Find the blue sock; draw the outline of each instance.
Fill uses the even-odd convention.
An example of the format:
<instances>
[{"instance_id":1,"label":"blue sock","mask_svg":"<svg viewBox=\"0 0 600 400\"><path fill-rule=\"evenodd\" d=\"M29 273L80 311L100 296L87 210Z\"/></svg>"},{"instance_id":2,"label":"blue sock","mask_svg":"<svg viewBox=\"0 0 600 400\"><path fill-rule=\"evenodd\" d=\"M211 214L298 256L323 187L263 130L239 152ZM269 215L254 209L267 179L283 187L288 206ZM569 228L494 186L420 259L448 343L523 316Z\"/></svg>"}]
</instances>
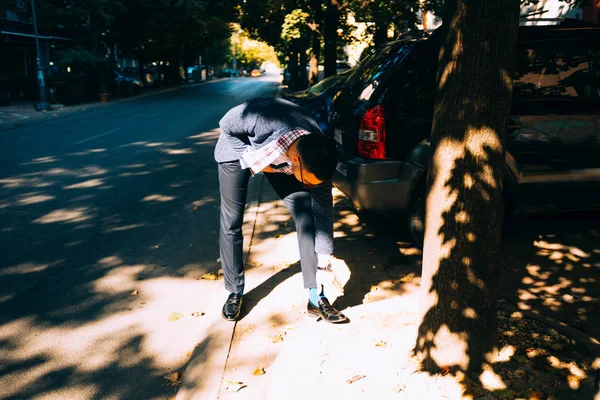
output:
<instances>
[{"instance_id":1,"label":"blue sock","mask_svg":"<svg viewBox=\"0 0 600 400\"><path fill-rule=\"evenodd\" d=\"M317 306L319 298L318 293L316 288L309 288L309 300L313 305Z\"/></svg>"},{"instance_id":2,"label":"blue sock","mask_svg":"<svg viewBox=\"0 0 600 400\"><path fill-rule=\"evenodd\" d=\"M319 294L317 290L317 288L309 288L309 299L312 304L313 302L313 305L318 306L318 302L321 297L323 297L323 294L321 293Z\"/></svg>"}]
</instances>

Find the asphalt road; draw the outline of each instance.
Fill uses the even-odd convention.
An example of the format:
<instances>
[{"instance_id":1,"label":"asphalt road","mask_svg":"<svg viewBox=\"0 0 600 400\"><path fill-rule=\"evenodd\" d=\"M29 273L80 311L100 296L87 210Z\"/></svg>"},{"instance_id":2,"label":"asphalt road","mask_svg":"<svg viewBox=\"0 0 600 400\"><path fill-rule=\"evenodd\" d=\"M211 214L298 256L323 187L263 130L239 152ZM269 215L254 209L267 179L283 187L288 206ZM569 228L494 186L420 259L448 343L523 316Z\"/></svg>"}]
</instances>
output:
<instances>
[{"instance_id":1,"label":"asphalt road","mask_svg":"<svg viewBox=\"0 0 600 400\"><path fill-rule=\"evenodd\" d=\"M152 399L173 398L174 391L162 377L186 364L186 352L194 347L201 318L189 319L189 312L204 311L202 301L194 297L200 275L218 269L218 180L213 155L219 119L230 108L250 98L277 92L279 76L227 79L142 98L0 132L0 399Z\"/></svg>"}]
</instances>

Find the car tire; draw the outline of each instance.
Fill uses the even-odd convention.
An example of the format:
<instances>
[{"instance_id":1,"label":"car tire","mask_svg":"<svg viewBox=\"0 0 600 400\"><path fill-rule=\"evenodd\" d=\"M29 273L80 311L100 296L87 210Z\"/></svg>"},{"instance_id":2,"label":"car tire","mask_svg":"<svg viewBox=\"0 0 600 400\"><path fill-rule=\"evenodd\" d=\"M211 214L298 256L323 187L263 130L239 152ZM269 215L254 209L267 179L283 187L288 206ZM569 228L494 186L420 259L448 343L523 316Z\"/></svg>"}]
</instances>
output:
<instances>
[{"instance_id":1,"label":"car tire","mask_svg":"<svg viewBox=\"0 0 600 400\"><path fill-rule=\"evenodd\" d=\"M426 194L426 188L425 179L422 179L417 185L411 198L407 211L407 222L409 233L413 241L419 248L423 248L425 229Z\"/></svg>"}]
</instances>

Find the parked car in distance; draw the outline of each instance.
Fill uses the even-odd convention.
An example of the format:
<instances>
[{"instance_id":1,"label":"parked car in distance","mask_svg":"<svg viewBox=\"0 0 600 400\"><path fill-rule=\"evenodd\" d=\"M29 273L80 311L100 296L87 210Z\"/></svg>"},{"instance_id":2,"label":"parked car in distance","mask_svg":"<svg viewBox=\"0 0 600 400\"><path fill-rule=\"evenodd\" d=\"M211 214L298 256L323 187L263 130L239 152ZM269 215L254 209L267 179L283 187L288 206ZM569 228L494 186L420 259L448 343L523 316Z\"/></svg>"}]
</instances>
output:
<instances>
[{"instance_id":1,"label":"parked car in distance","mask_svg":"<svg viewBox=\"0 0 600 400\"><path fill-rule=\"evenodd\" d=\"M506 155L504 171L503 194L506 208L511 212L532 212L562 209L586 209L599 208L600 178L600 53L600 26L567 19L554 26L519 26L515 74L513 78L513 99L508 134L505 140ZM428 166L439 43L438 34L428 37L400 40L384 45L360 65L344 84L331 106L329 128L336 143L340 160L334 178L334 184L351 199L355 207L361 211L378 213L403 212L407 218L407 225L416 243L422 243L424 230L426 174Z\"/></svg>"},{"instance_id":2,"label":"parked car in distance","mask_svg":"<svg viewBox=\"0 0 600 400\"><path fill-rule=\"evenodd\" d=\"M145 80L143 84L145 86L154 86L159 80L159 73L157 68L147 68L143 70L143 72Z\"/></svg>"},{"instance_id":3,"label":"parked car in distance","mask_svg":"<svg viewBox=\"0 0 600 400\"><path fill-rule=\"evenodd\" d=\"M259 69L253 69L250 74L251 77L260 77L261 75L261 70Z\"/></svg>"},{"instance_id":4,"label":"parked car in distance","mask_svg":"<svg viewBox=\"0 0 600 400\"><path fill-rule=\"evenodd\" d=\"M354 71L351 69L347 69L339 73L323 80L303 91L293 93L283 94L282 97L308 109L318 124L322 131L326 133L328 130L328 123L330 107L334 97L348 77Z\"/></svg>"},{"instance_id":5,"label":"parked car in distance","mask_svg":"<svg viewBox=\"0 0 600 400\"><path fill-rule=\"evenodd\" d=\"M131 75L128 75L120 71L115 70L113 73L113 78L116 85L118 95L125 97L132 95L137 94L142 90L143 84L139 77Z\"/></svg>"},{"instance_id":6,"label":"parked car in distance","mask_svg":"<svg viewBox=\"0 0 600 400\"><path fill-rule=\"evenodd\" d=\"M218 78L231 77L232 77L233 73L233 70L229 68L225 68L227 69L221 69L217 71L216 75Z\"/></svg>"}]
</instances>

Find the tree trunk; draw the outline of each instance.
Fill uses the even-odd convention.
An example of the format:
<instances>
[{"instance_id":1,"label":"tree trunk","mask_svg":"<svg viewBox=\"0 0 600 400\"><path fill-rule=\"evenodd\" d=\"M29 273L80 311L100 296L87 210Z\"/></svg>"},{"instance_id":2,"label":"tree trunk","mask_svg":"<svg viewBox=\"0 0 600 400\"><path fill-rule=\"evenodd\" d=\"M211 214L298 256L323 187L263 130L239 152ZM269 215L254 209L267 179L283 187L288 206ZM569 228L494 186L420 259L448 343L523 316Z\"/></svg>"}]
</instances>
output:
<instances>
[{"instance_id":1,"label":"tree trunk","mask_svg":"<svg viewBox=\"0 0 600 400\"><path fill-rule=\"evenodd\" d=\"M314 84L318 83L319 79L318 74L318 62L320 50L316 50L318 51L316 53L313 49L309 62L309 73L308 82L309 86L313 86Z\"/></svg>"},{"instance_id":2,"label":"tree trunk","mask_svg":"<svg viewBox=\"0 0 600 400\"><path fill-rule=\"evenodd\" d=\"M308 82L307 65L307 49L304 41L300 44L299 53L299 75L298 90L306 90Z\"/></svg>"},{"instance_id":3,"label":"tree trunk","mask_svg":"<svg viewBox=\"0 0 600 400\"><path fill-rule=\"evenodd\" d=\"M429 164L426 224L421 289L421 319L415 351L427 371L437 372L442 368L472 372L479 371L495 345L496 316L495 297L499 264L501 227L503 219L503 208L501 188L503 180L504 152L503 144L510 109L512 86L512 68L519 14L519 0L499 0L491 2L480 0L446 0L445 29L442 35L438 69L437 90L431 141L431 159Z\"/></svg>"},{"instance_id":4,"label":"tree trunk","mask_svg":"<svg viewBox=\"0 0 600 400\"><path fill-rule=\"evenodd\" d=\"M314 17L315 29L312 33L312 37L311 54L309 64L310 64L308 81L309 87L315 84L319 81L318 70L318 66L321 50L321 41L322 17L323 19L322 13L321 0L313 0Z\"/></svg>"},{"instance_id":5,"label":"tree trunk","mask_svg":"<svg viewBox=\"0 0 600 400\"><path fill-rule=\"evenodd\" d=\"M337 43L337 32L339 16L338 3L336 0L327 0L327 5L325 18L324 43L324 77L328 77L336 74Z\"/></svg>"},{"instance_id":6,"label":"tree trunk","mask_svg":"<svg viewBox=\"0 0 600 400\"><path fill-rule=\"evenodd\" d=\"M374 43L375 47L379 47L387 42L387 28L388 28L386 24L379 22L377 22L375 29L374 39Z\"/></svg>"},{"instance_id":7,"label":"tree trunk","mask_svg":"<svg viewBox=\"0 0 600 400\"><path fill-rule=\"evenodd\" d=\"M296 50L296 46L292 44L289 56L288 70L290 74L289 91L293 92L297 91L298 85L298 54Z\"/></svg>"}]
</instances>

